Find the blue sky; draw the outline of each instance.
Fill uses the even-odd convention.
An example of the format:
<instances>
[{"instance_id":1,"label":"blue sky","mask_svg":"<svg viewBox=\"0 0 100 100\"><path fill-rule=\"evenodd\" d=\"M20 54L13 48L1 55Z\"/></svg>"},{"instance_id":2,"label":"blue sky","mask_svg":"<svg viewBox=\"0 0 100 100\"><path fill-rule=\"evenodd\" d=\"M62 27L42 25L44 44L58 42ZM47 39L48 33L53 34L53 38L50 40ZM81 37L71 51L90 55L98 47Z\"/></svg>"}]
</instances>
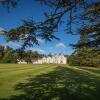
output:
<instances>
[{"instance_id":1,"label":"blue sky","mask_svg":"<svg viewBox=\"0 0 100 100\"><path fill-rule=\"evenodd\" d=\"M10 13L9 11L8 13L6 8L0 7L0 30L2 29L6 30L10 30L12 28L20 26L22 24L22 20L28 19L32 17L34 20L39 21L39 20L43 20L44 18L43 12L49 11L49 13L51 9L46 6L42 5L38 2L35 1L37 0L20 0L20 1L17 7L13 9L10 9ZM54 40L51 42L47 42L43 40L39 39L38 38L40 45L40 46L33 45L33 47L27 49L30 49L34 51L36 51L36 50L43 53L53 53L51 54L58 53L71 54L74 50L69 45L69 44L76 43L78 41L79 37L80 36L74 35L70 35L65 33L64 28L65 25L61 26L59 29L59 31L55 34L60 38L59 42L58 40ZM16 42L10 42L8 43L6 42L4 37L0 36L0 44L5 45L6 45L10 46L14 48L19 48L21 44Z\"/></svg>"}]
</instances>

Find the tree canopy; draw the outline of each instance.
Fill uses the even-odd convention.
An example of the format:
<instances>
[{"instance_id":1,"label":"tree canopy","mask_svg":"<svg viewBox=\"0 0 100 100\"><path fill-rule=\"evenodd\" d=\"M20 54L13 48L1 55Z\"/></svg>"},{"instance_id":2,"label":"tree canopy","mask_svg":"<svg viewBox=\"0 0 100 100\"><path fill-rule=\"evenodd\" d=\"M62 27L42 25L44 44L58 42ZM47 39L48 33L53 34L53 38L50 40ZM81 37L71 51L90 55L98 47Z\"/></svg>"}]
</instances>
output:
<instances>
[{"instance_id":1,"label":"tree canopy","mask_svg":"<svg viewBox=\"0 0 100 100\"><path fill-rule=\"evenodd\" d=\"M0 45L0 63L17 63L17 60L24 60L28 63L32 63L32 60L36 60L41 58L45 55L38 53L40 52L29 50L26 51L20 48L21 49L16 49L16 50L8 46L4 46Z\"/></svg>"},{"instance_id":2,"label":"tree canopy","mask_svg":"<svg viewBox=\"0 0 100 100\"><path fill-rule=\"evenodd\" d=\"M80 39L83 39L78 46L89 45L87 46L95 47L100 46L100 31L99 33L100 27L100 1L98 0L62 0L37 0L40 2L46 5L51 7L53 9L52 12L44 12L45 18L46 16L45 20L39 22L35 22L34 19L26 20L23 21L23 25L19 27L12 29L9 31L5 32L9 39L8 40L18 41L19 40L23 41L23 47L31 46L34 44L38 45L38 39L36 38L41 38L47 40L47 41L51 41L53 39L58 39L58 37L54 34L57 30L58 27L59 29L60 23L64 22L66 24L66 28L65 29L67 33L74 34L80 34L82 38ZM73 25L74 25L76 24L77 31L75 32L73 29ZM64 15L65 16L67 16L65 20L63 20ZM85 37L85 42L84 40Z\"/></svg>"},{"instance_id":3,"label":"tree canopy","mask_svg":"<svg viewBox=\"0 0 100 100\"><path fill-rule=\"evenodd\" d=\"M15 8L19 0L0 0L0 6L2 6L6 8L7 8L8 12L10 9L11 8Z\"/></svg>"}]
</instances>

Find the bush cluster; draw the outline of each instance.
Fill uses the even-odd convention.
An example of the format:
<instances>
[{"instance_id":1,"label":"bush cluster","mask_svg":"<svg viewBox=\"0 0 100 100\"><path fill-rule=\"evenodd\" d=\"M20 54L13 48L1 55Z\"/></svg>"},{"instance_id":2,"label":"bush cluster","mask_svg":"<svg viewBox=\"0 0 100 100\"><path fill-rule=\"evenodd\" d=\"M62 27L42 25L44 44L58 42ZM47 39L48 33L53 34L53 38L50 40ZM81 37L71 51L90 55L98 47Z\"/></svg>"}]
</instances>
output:
<instances>
[{"instance_id":1,"label":"bush cluster","mask_svg":"<svg viewBox=\"0 0 100 100\"><path fill-rule=\"evenodd\" d=\"M79 49L74 52L71 56L69 56L68 60L70 65L79 66L87 66L96 67L100 66L100 49L88 48L81 48L83 49Z\"/></svg>"}]
</instances>

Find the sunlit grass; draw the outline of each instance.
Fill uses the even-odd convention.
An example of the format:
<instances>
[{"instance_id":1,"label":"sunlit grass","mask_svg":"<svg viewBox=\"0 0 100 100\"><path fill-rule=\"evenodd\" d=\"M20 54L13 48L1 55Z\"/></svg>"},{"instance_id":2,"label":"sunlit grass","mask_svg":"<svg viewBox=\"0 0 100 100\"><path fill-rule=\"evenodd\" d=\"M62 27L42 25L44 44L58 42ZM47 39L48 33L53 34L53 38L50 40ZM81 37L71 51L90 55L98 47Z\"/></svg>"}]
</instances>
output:
<instances>
[{"instance_id":1,"label":"sunlit grass","mask_svg":"<svg viewBox=\"0 0 100 100\"><path fill-rule=\"evenodd\" d=\"M69 67L66 65L57 65L53 64L49 65L50 64L42 65L27 65L9 64L1 64L0 67L0 98L2 98L4 100L99 100L100 96L99 94L100 92L100 68L84 67Z\"/></svg>"}]
</instances>

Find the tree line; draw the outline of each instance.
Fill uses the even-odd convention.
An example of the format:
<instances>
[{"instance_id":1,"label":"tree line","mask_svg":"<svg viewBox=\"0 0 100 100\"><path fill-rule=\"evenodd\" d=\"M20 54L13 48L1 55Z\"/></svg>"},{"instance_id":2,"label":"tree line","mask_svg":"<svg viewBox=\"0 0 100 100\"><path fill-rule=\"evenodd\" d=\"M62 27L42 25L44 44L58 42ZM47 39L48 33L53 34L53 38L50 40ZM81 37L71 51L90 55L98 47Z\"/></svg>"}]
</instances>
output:
<instances>
[{"instance_id":1,"label":"tree line","mask_svg":"<svg viewBox=\"0 0 100 100\"><path fill-rule=\"evenodd\" d=\"M100 48L77 48L74 52L74 53L69 56L68 61L71 66L85 66L96 67L100 67Z\"/></svg>"},{"instance_id":2,"label":"tree line","mask_svg":"<svg viewBox=\"0 0 100 100\"><path fill-rule=\"evenodd\" d=\"M14 49L8 46L4 46L0 45L0 63L16 63L19 61L17 60L22 60L22 59L26 61L28 63L32 63L32 60L36 60L41 58L45 55L43 54L41 54L36 51L33 52L32 50L24 51L26 50L18 49L14 50Z\"/></svg>"}]
</instances>

